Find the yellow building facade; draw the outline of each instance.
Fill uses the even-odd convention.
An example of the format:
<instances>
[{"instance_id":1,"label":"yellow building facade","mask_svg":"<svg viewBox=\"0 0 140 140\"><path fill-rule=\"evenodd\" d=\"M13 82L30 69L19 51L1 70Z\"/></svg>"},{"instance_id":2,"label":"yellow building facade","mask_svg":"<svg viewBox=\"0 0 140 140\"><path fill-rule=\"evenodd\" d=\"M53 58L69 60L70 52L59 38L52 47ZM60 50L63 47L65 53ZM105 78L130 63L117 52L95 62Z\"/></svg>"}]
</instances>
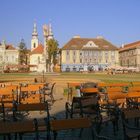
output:
<instances>
[{"instance_id":1,"label":"yellow building facade","mask_svg":"<svg viewBox=\"0 0 140 140\"><path fill-rule=\"evenodd\" d=\"M102 37L94 38L86 38L74 37L67 43L66 43L62 49L61 64L61 70L64 71L95 71L104 70L106 67L111 66L117 65L119 64L118 53L118 48L103 38Z\"/></svg>"}]
</instances>

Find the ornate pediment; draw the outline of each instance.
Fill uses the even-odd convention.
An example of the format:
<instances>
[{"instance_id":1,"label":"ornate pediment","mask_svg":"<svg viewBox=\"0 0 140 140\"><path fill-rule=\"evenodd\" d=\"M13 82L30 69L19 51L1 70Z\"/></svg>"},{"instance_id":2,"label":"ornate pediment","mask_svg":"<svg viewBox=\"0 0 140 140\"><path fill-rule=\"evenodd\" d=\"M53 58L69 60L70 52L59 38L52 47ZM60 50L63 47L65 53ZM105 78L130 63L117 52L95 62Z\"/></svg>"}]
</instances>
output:
<instances>
[{"instance_id":1,"label":"ornate pediment","mask_svg":"<svg viewBox=\"0 0 140 140\"><path fill-rule=\"evenodd\" d=\"M98 48L98 47L93 41L89 41L86 45L82 46L85 48L87 47L88 48Z\"/></svg>"}]
</instances>

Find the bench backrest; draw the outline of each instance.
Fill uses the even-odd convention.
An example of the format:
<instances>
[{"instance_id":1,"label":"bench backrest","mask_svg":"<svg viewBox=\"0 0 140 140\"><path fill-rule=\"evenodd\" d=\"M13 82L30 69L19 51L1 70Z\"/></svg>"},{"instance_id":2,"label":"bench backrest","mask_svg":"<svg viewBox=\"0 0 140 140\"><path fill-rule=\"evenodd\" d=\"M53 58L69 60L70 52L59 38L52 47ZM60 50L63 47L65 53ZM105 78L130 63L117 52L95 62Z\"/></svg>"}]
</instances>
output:
<instances>
[{"instance_id":1,"label":"bench backrest","mask_svg":"<svg viewBox=\"0 0 140 140\"><path fill-rule=\"evenodd\" d=\"M87 118L77 118L73 119L69 119L57 120L51 120L50 123L52 132L53 131L57 131L71 129L72 129L87 128L92 126L92 125L91 121Z\"/></svg>"}]
</instances>

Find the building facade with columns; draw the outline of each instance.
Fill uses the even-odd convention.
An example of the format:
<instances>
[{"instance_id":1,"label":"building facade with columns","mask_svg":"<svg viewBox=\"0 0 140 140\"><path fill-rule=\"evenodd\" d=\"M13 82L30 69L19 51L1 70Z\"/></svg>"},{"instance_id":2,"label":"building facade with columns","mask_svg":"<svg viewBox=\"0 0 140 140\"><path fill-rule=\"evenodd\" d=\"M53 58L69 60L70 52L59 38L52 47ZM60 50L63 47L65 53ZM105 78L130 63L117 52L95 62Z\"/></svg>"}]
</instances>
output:
<instances>
[{"instance_id":1,"label":"building facade with columns","mask_svg":"<svg viewBox=\"0 0 140 140\"><path fill-rule=\"evenodd\" d=\"M114 66L119 64L118 48L114 45L106 40L102 37L100 36L96 38L82 38L79 36L75 36L63 46L62 51L61 58L62 56L61 65L61 71L90 71L88 70L95 71L103 70L107 67L110 66Z\"/></svg>"},{"instance_id":2,"label":"building facade with columns","mask_svg":"<svg viewBox=\"0 0 140 140\"><path fill-rule=\"evenodd\" d=\"M43 30L44 44L41 44L39 41L38 36L37 27L36 23L34 23L32 35L31 44L30 60L30 71L43 72L48 72L47 64L48 54L48 49L47 42L49 39L53 39L53 36L51 24L47 25L43 25Z\"/></svg>"},{"instance_id":3,"label":"building facade with columns","mask_svg":"<svg viewBox=\"0 0 140 140\"><path fill-rule=\"evenodd\" d=\"M140 70L140 41L137 41L135 42L123 45L122 46L119 50L119 55L120 65L124 67L133 67L137 69L139 72Z\"/></svg>"},{"instance_id":4,"label":"building facade with columns","mask_svg":"<svg viewBox=\"0 0 140 140\"><path fill-rule=\"evenodd\" d=\"M17 49L11 45L6 44L5 40L4 42L3 40L1 44L0 42L0 71L2 71L6 69L6 66L11 65L17 65L18 63L18 58L19 54L18 49Z\"/></svg>"}]
</instances>

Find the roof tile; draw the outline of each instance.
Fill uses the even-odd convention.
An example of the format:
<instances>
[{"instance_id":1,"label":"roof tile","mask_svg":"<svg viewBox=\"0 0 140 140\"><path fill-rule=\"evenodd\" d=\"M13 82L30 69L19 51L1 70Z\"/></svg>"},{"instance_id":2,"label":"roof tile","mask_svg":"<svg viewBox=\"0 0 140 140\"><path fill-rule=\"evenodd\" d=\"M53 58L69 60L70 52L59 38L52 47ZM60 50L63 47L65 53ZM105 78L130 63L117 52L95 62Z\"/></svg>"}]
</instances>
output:
<instances>
[{"instance_id":1,"label":"roof tile","mask_svg":"<svg viewBox=\"0 0 140 140\"><path fill-rule=\"evenodd\" d=\"M127 50L134 49L138 47L140 47L140 41L138 41L124 45L124 47L120 48L119 51L120 52Z\"/></svg>"},{"instance_id":2,"label":"roof tile","mask_svg":"<svg viewBox=\"0 0 140 140\"><path fill-rule=\"evenodd\" d=\"M117 47L106 40L102 38L97 38L99 39L95 38L72 38L70 41L63 46L62 50L79 50L83 49L86 50L84 49L90 50L94 50L92 49L97 50L118 50L118 49ZM91 41L95 43L95 45L99 46L94 48L88 47L84 47L82 46L86 45L89 41Z\"/></svg>"},{"instance_id":3,"label":"roof tile","mask_svg":"<svg viewBox=\"0 0 140 140\"><path fill-rule=\"evenodd\" d=\"M17 50L11 45L6 45L6 50Z\"/></svg>"},{"instance_id":4,"label":"roof tile","mask_svg":"<svg viewBox=\"0 0 140 140\"><path fill-rule=\"evenodd\" d=\"M43 45L41 44L39 44L37 48L36 47L33 51L32 50L30 54L42 54L44 50Z\"/></svg>"}]
</instances>

